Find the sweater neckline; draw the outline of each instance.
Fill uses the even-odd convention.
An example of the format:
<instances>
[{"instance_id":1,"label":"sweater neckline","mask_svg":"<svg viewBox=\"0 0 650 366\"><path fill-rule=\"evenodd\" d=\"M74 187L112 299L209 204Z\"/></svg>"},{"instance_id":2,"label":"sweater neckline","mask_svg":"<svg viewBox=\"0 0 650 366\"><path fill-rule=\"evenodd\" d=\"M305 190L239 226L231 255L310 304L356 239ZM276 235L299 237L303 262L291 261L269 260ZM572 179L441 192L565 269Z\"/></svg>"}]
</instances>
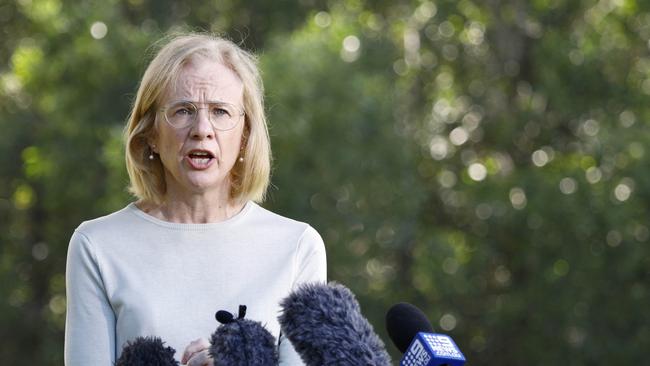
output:
<instances>
[{"instance_id":1,"label":"sweater neckline","mask_svg":"<svg viewBox=\"0 0 650 366\"><path fill-rule=\"evenodd\" d=\"M247 201L243 208L238 213L227 219L219 222L207 223L175 223L159 219L143 211L136 206L135 202L132 202L127 205L126 209L139 217L144 219L159 226L173 229L192 230L201 230L221 228L231 225L243 219L255 205L255 203L251 201Z\"/></svg>"}]
</instances>

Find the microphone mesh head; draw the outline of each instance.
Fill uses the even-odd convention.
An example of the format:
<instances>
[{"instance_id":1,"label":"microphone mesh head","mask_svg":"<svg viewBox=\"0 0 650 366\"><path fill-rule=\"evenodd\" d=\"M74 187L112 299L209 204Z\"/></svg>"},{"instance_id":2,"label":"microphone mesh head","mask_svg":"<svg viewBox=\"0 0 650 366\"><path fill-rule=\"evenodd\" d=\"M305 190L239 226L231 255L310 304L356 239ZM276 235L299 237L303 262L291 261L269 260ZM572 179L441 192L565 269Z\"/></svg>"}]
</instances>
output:
<instances>
[{"instance_id":1,"label":"microphone mesh head","mask_svg":"<svg viewBox=\"0 0 650 366\"><path fill-rule=\"evenodd\" d=\"M150 365L165 366L178 366L178 362L174 358L175 350L171 347L165 347L164 343L159 337L137 337L136 339L127 342L123 349L122 353L116 363L115 366L146 366Z\"/></svg>"},{"instance_id":2,"label":"microphone mesh head","mask_svg":"<svg viewBox=\"0 0 650 366\"><path fill-rule=\"evenodd\" d=\"M242 318L232 319L229 323L220 325L211 336L209 352L215 366L245 366L256 365L273 366L278 364L278 356L275 339L273 336L260 322Z\"/></svg>"},{"instance_id":3,"label":"microphone mesh head","mask_svg":"<svg viewBox=\"0 0 650 366\"><path fill-rule=\"evenodd\" d=\"M403 302L397 304L390 308L386 315L386 328L389 335L394 344L402 353L406 352L410 344L418 332L434 333L433 328L426 316L420 309L415 306L408 303Z\"/></svg>"},{"instance_id":4,"label":"microphone mesh head","mask_svg":"<svg viewBox=\"0 0 650 366\"><path fill-rule=\"evenodd\" d=\"M361 313L359 305L353 293L343 285L332 282L330 284L318 283L311 283L303 284L281 302L282 312L279 319L282 331L292 344L306 365L351 366L365 365L380 366L390 366L391 362L382 342L376 334L372 326Z\"/></svg>"}]
</instances>

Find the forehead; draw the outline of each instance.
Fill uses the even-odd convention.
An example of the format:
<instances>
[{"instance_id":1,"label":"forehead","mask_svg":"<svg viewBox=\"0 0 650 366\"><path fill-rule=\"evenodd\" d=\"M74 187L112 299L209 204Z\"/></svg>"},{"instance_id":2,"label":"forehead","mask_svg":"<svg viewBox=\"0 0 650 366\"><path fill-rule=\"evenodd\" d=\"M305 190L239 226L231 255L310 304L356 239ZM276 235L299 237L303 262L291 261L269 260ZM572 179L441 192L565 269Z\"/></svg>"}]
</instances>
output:
<instances>
[{"instance_id":1,"label":"forehead","mask_svg":"<svg viewBox=\"0 0 650 366\"><path fill-rule=\"evenodd\" d=\"M222 101L240 105L242 104L243 92L243 84L235 72L221 62L214 61L201 57L195 57L187 62L180 71L176 80L169 89L167 95L167 101L183 100L200 101Z\"/></svg>"}]
</instances>

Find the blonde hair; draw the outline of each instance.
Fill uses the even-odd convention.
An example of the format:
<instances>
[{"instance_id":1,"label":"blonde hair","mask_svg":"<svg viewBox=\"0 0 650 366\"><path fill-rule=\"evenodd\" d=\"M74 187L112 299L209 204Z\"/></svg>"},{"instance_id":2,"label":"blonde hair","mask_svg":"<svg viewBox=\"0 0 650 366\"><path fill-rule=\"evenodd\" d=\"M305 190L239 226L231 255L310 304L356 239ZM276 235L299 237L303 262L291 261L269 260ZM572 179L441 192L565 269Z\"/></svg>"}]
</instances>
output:
<instances>
[{"instance_id":1,"label":"blonde hair","mask_svg":"<svg viewBox=\"0 0 650 366\"><path fill-rule=\"evenodd\" d=\"M245 118L242 146L244 161L236 163L230 172L231 184L230 199L235 202L244 202L248 200L259 202L264 200L270 177L271 155L270 142L263 102L263 85L257 65L256 57L230 41L215 35L190 33L183 35L172 36L157 53L146 69L139 86L136 98L130 114L124 135L126 146L126 165L130 180L129 191L143 201L158 204L163 203L166 190L164 168L159 159L151 160L147 157L151 154L150 141L155 135L155 120L157 112L167 91L176 81L184 65L194 57L199 56L221 63L228 67L239 77L243 84L243 98Z\"/></svg>"}]
</instances>

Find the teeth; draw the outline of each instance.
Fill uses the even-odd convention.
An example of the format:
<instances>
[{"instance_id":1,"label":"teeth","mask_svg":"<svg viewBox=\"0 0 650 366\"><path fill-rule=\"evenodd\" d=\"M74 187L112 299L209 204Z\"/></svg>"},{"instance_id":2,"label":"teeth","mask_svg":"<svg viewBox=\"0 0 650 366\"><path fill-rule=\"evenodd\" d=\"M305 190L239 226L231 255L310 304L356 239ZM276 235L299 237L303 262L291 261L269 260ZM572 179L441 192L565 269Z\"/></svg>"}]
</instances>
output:
<instances>
[{"instance_id":1,"label":"teeth","mask_svg":"<svg viewBox=\"0 0 650 366\"><path fill-rule=\"evenodd\" d=\"M192 159L195 163L202 164L207 164L210 160L210 158L194 158Z\"/></svg>"}]
</instances>

